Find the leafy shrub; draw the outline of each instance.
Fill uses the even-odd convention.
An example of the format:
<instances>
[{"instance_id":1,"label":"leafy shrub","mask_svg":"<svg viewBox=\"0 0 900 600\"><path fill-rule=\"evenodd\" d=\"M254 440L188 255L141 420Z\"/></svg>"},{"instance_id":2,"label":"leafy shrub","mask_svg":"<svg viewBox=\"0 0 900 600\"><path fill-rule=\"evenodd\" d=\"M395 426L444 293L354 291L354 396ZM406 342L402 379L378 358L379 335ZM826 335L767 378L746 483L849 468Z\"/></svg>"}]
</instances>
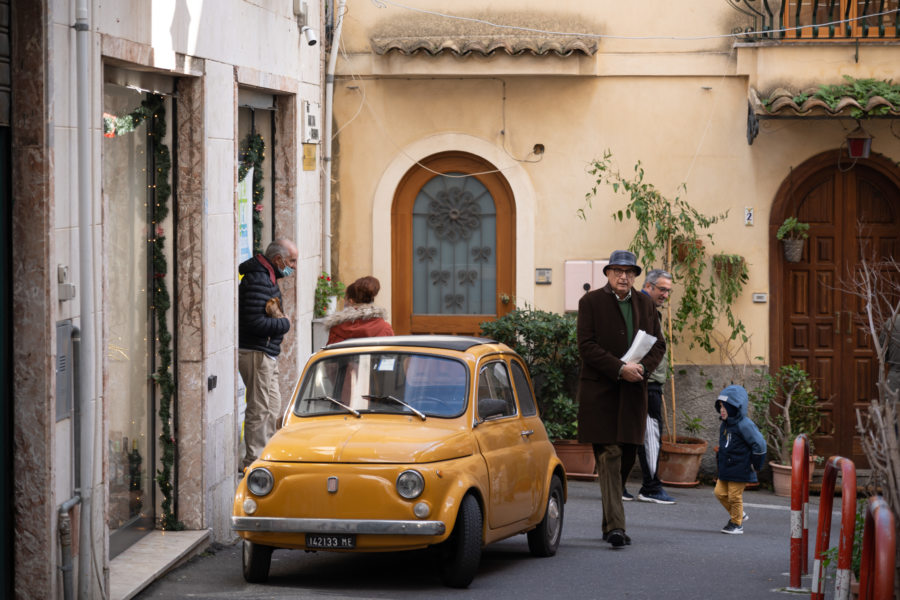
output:
<instances>
[{"instance_id":1,"label":"leafy shrub","mask_svg":"<svg viewBox=\"0 0 900 600\"><path fill-rule=\"evenodd\" d=\"M480 323L482 335L506 344L522 356L528 366L534 384L536 399L544 422L552 439L570 439L575 437L574 433L577 409L574 399L576 394L580 359L577 348L576 319L574 314L559 314L535 309L527 306L518 308L495 320Z\"/></svg>"}]
</instances>

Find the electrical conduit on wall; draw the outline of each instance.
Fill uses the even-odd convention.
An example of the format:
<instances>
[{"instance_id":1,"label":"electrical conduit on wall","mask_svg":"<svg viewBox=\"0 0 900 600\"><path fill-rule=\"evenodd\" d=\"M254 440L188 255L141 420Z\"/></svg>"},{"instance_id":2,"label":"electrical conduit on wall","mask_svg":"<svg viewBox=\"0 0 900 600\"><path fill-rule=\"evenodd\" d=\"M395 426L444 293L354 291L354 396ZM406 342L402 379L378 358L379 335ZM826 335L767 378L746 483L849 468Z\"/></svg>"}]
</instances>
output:
<instances>
[{"instance_id":1,"label":"electrical conduit on wall","mask_svg":"<svg viewBox=\"0 0 900 600\"><path fill-rule=\"evenodd\" d=\"M78 394L80 406L80 494L82 504L79 528L78 598L87 599L95 596L92 576L95 559L93 541L93 509L95 422L95 359L93 237L92 232L93 216L91 190L92 159L90 121L90 55L89 0L77 0L75 13L76 49L77 140L78 156L78 194L81 346L78 373ZM97 586L102 590L102 581Z\"/></svg>"}]
</instances>

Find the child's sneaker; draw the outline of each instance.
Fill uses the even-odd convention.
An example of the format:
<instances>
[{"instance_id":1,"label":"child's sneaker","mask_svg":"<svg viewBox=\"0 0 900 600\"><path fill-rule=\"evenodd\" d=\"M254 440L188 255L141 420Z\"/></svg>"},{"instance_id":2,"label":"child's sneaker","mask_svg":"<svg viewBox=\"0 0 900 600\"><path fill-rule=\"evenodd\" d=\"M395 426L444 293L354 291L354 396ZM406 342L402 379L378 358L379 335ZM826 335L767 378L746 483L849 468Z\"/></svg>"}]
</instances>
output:
<instances>
[{"instance_id":1,"label":"child's sneaker","mask_svg":"<svg viewBox=\"0 0 900 600\"><path fill-rule=\"evenodd\" d=\"M730 520L727 524L720 532L727 534L738 535L743 534L743 527L734 523L734 522Z\"/></svg>"}]
</instances>

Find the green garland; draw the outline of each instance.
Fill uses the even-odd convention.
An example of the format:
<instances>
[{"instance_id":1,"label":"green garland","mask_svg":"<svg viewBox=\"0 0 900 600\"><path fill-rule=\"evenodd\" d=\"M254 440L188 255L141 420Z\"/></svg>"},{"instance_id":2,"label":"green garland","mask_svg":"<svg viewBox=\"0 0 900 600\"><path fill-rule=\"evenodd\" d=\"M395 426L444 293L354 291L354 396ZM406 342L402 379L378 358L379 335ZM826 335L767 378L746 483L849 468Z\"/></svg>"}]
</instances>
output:
<instances>
[{"instance_id":1,"label":"green garland","mask_svg":"<svg viewBox=\"0 0 900 600\"><path fill-rule=\"evenodd\" d=\"M162 96L150 94L132 113L123 117L104 115L104 136L111 137L133 132L143 121L148 121L147 135L151 140L156 171L154 179L155 206L153 212L151 248L154 285L151 310L156 313L159 364L151 378L157 384L159 393L159 408L158 413L162 430L159 436L161 452L161 468L157 469L156 480L163 497L161 504L162 514L159 520L161 530L183 530L185 525L177 520L172 509L174 486L172 479L172 471L175 460L176 443L172 431L172 418L171 409L175 388L175 382L171 371L172 359L172 336L167 325L167 314L172 304L165 279L168 269L164 246L166 237L159 223L169 214L171 157L168 146L163 143L167 128L164 100Z\"/></svg>"},{"instance_id":2,"label":"green garland","mask_svg":"<svg viewBox=\"0 0 900 600\"><path fill-rule=\"evenodd\" d=\"M253 255L262 253L261 244L263 222L262 217L264 188L262 184L263 175L262 166L265 156L265 141L259 133L251 132L245 138L243 144L246 148L242 155L239 167L239 180L243 180L249 169L253 167L252 195L253 211Z\"/></svg>"}]
</instances>

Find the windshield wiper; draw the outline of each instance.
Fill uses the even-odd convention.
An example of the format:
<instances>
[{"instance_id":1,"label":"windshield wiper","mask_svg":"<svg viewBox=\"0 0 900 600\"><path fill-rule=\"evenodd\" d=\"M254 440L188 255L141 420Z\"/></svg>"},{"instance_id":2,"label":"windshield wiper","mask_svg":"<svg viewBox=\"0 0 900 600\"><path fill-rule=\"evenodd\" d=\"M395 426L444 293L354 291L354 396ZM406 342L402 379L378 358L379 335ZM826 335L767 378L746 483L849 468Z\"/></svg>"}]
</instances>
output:
<instances>
[{"instance_id":1,"label":"windshield wiper","mask_svg":"<svg viewBox=\"0 0 900 600\"><path fill-rule=\"evenodd\" d=\"M395 402L407 408L418 416L424 421L426 420L426 415L407 403L391 395L363 395L362 398L369 400L383 401L388 400Z\"/></svg>"},{"instance_id":2,"label":"windshield wiper","mask_svg":"<svg viewBox=\"0 0 900 600\"><path fill-rule=\"evenodd\" d=\"M327 395L323 395L318 397L308 398L304 400L311 401L326 400L346 410L355 416L355 417L360 418L361 414L360 412Z\"/></svg>"}]
</instances>

